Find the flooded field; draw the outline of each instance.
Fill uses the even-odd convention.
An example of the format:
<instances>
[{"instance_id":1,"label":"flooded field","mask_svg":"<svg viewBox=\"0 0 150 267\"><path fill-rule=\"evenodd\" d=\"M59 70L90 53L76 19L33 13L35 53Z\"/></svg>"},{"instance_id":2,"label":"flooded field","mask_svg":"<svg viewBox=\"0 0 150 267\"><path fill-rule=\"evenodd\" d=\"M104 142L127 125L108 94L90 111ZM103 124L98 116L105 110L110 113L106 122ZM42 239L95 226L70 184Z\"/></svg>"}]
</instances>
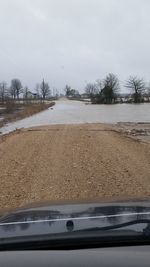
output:
<instances>
[{"instance_id":1,"label":"flooded field","mask_svg":"<svg viewBox=\"0 0 150 267\"><path fill-rule=\"evenodd\" d=\"M106 123L129 122L150 122L150 103L140 104L128 104L106 105L96 105L86 104L82 102L76 101L58 100L60 101L56 101L56 105L54 107L22 120L14 122L15 123L10 123L2 128L0 130L1 134L8 133L17 129L30 127L47 125L64 124L69 124L92 123Z\"/></svg>"}]
</instances>

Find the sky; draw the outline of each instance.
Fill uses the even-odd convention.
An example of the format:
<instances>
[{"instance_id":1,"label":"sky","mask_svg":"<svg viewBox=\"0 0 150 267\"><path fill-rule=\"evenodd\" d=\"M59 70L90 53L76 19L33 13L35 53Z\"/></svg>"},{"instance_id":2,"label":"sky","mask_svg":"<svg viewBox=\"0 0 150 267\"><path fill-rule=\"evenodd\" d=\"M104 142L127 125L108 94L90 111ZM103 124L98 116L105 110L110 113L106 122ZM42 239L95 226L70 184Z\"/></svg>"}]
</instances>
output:
<instances>
[{"instance_id":1,"label":"sky","mask_svg":"<svg viewBox=\"0 0 150 267\"><path fill-rule=\"evenodd\" d=\"M88 82L93 82L98 79L102 79L109 73L113 73L117 75L123 89L124 81L131 75L136 75L150 81L150 0L0 0L0 81L5 81L9 84L12 78L19 78L24 86L28 86L32 90L34 90L36 83L40 83L43 78L49 83L51 89L56 88L62 93L64 88L67 83L73 88L83 92L85 87Z\"/></svg>"}]
</instances>

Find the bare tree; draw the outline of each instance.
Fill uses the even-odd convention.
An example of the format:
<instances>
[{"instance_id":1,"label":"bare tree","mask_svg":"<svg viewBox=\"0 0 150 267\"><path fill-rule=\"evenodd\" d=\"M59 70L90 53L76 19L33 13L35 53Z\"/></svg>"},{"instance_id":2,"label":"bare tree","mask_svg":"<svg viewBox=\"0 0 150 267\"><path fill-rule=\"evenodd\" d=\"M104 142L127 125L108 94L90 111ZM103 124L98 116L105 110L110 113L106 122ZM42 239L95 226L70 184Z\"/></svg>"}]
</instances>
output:
<instances>
[{"instance_id":1,"label":"bare tree","mask_svg":"<svg viewBox=\"0 0 150 267\"><path fill-rule=\"evenodd\" d=\"M56 87L56 97L58 98L60 93L59 92L59 91Z\"/></svg>"},{"instance_id":2,"label":"bare tree","mask_svg":"<svg viewBox=\"0 0 150 267\"><path fill-rule=\"evenodd\" d=\"M147 89L148 101L150 101L150 85Z\"/></svg>"},{"instance_id":3,"label":"bare tree","mask_svg":"<svg viewBox=\"0 0 150 267\"><path fill-rule=\"evenodd\" d=\"M70 92L69 96L70 95L72 97L80 97L79 91L74 89L71 89Z\"/></svg>"},{"instance_id":4,"label":"bare tree","mask_svg":"<svg viewBox=\"0 0 150 267\"><path fill-rule=\"evenodd\" d=\"M10 86L8 89L8 93L11 98L15 99L16 97L16 91L14 87Z\"/></svg>"},{"instance_id":5,"label":"bare tree","mask_svg":"<svg viewBox=\"0 0 150 267\"><path fill-rule=\"evenodd\" d=\"M47 99L45 98L48 97L50 94L50 89L49 84L44 81L44 78L40 86L40 89L43 100Z\"/></svg>"},{"instance_id":6,"label":"bare tree","mask_svg":"<svg viewBox=\"0 0 150 267\"><path fill-rule=\"evenodd\" d=\"M40 98L40 84L38 82L35 87L36 95L37 93L37 98Z\"/></svg>"},{"instance_id":7,"label":"bare tree","mask_svg":"<svg viewBox=\"0 0 150 267\"><path fill-rule=\"evenodd\" d=\"M96 84L94 83L95 84L91 83L88 83L85 88L85 93L89 95L89 97L93 97L94 95L98 93L98 89Z\"/></svg>"},{"instance_id":8,"label":"bare tree","mask_svg":"<svg viewBox=\"0 0 150 267\"><path fill-rule=\"evenodd\" d=\"M116 98L120 88L119 81L117 77L117 76L112 73L111 73L106 76L106 77L103 81L103 85L102 94L104 98L106 104L110 104L113 102L111 101L115 101Z\"/></svg>"},{"instance_id":9,"label":"bare tree","mask_svg":"<svg viewBox=\"0 0 150 267\"><path fill-rule=\"evenodd\" d=\"M65 95L68 97L70 94L71 90L71 86L67 85L66 84L64 91L65 91Z\"/></svg>"},{"instance_id":10,"label":"bare tree","mask_svg":"<svg viewBox=\"0 0 150 267\"><path fill-rule=\"evenodd\" d=\"M98 93L100 93L103 88L103 84L102 80L98 79L96 81L96 85Z\"/></svg>"},{"instance_id":11,"label":"bare tree","mask_svg":"<svg viewBox=\"0 0 150 267\"><path fill-rule=\"evenodd\" d=\"M27 86L25 86L23 90L24 97L27 101L28 95L29 90Z\"/></svg>"},{"instance_id":12,"label":"bare tree","mask_svg":"<svg viewBox=\"0 0 150 267\"><path fill-rule=\"evenodd\" d=\"M57 98L59 94L58 89L55 87L53 87L53 92L52 90L53 93L52 94L54 98Z\"/></svg>"},{"instance_id":13,"label":"bare tree","mask_svg":"<svg viewBox=\"0 0 150 267\"><path fill-rule=\"evenodd\" d=\"M4 102L7 92L7 85L5 81L4 81L0 83L0 96L1 102Z\"/></svg>"},{"instance_id":14,"label":"bare tree","mask_svg":"<svg viewBox=\"0 0 150 267\"><path fill-rule=\"evenodd\" d=\"M16 96L19 100L19 96L22 91L22 85L20 80L18 79L12 79L11 84L11 92L13 97L16 98Z\"/></svg>"},{"instance_id":15,"label":"bare tree","mask_svg":"<svg viewBox=\"0 0 150 267\"><path fill-rule=\"evenodd\" d=\"M135 103L137 103L141 102L142 93L144 93L145 89L145 83L143 79L144 78L139 78L136 76L130 76L128 80L127 81L126 80L125 87L131 89L133 93L132 95Z\"/></svg>"}]
</instances>

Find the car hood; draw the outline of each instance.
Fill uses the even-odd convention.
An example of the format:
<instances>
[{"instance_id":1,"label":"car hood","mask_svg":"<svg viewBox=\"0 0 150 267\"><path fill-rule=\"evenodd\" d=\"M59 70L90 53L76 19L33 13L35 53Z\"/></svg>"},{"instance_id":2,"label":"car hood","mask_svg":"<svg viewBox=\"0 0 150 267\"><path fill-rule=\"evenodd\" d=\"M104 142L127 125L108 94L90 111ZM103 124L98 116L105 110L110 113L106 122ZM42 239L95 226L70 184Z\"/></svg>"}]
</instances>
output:
<instances>
[{"instance_id":1,"label":"car hood","mask_svg":"<svg viewBox=\"0 0 150 267\"><path fill-rule=\"evenodd\" d=\"M150 199L145 199L121 200L117 200L106 202L102 201L98 202L69 202L71 201L56 203L49 202L43 203L32 203L22 207L11 210L0 210L0 222L6 222L4 223L15 222L20 222L41 221L63 219L67 219L84 218L86 217L93 218L97 216L103 215L105 216L121 214L123 215L129 213L136 213L138 214L145 211L150 212Z\"/></svg>"},{"instance_id":2,"label":"car hood","mask_svg":"<svg viewBox=\"0 0 150 267\"><path fill-rule=\"evenodd\" d=\"M120 224L139 219L150 219L150 200L144 199L139 199L141 200L136 200L108 202L82 203L48 204L50 203L34 205L18 209L11 212L7 212L1 213L0 220L0 241L12 240L15 238L31 238L43 236L58 236L61 234L67 234L71 232L76 232L83 231L100 227L103 227ZM138 226L137 229L133 229L138 231Z\"/></svg>"}]
</instances>

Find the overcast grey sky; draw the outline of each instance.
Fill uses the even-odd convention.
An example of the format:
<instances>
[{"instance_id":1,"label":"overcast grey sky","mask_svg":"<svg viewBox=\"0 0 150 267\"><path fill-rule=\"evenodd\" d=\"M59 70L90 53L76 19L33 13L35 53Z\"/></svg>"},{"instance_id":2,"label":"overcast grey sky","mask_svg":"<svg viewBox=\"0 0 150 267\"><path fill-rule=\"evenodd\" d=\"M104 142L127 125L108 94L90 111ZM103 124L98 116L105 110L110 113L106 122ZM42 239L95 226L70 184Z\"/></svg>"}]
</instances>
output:
<instances>
[{"instance_id":1,"label":"overcast grey sky","mask_svg":"<svg viewBox=\"0 0 150 267\"><path fill-rule=\"evenodd\" d=\"M149 81L150 77L150 0L0 0L0 80L5 80L9 83L12 78L20 78L23 84L28 86L33 89L36 83L41 81L43 77L49 82L51 88L55 87L59 89L63 89L66 83L70 84L73 88L81 90L85 87L86 82L93 82L99 78L103 78L107 73L112 72L118 75L119 79L123 81L130 75L138 75L143 77Z\"/></svg>"}]
</instances>

